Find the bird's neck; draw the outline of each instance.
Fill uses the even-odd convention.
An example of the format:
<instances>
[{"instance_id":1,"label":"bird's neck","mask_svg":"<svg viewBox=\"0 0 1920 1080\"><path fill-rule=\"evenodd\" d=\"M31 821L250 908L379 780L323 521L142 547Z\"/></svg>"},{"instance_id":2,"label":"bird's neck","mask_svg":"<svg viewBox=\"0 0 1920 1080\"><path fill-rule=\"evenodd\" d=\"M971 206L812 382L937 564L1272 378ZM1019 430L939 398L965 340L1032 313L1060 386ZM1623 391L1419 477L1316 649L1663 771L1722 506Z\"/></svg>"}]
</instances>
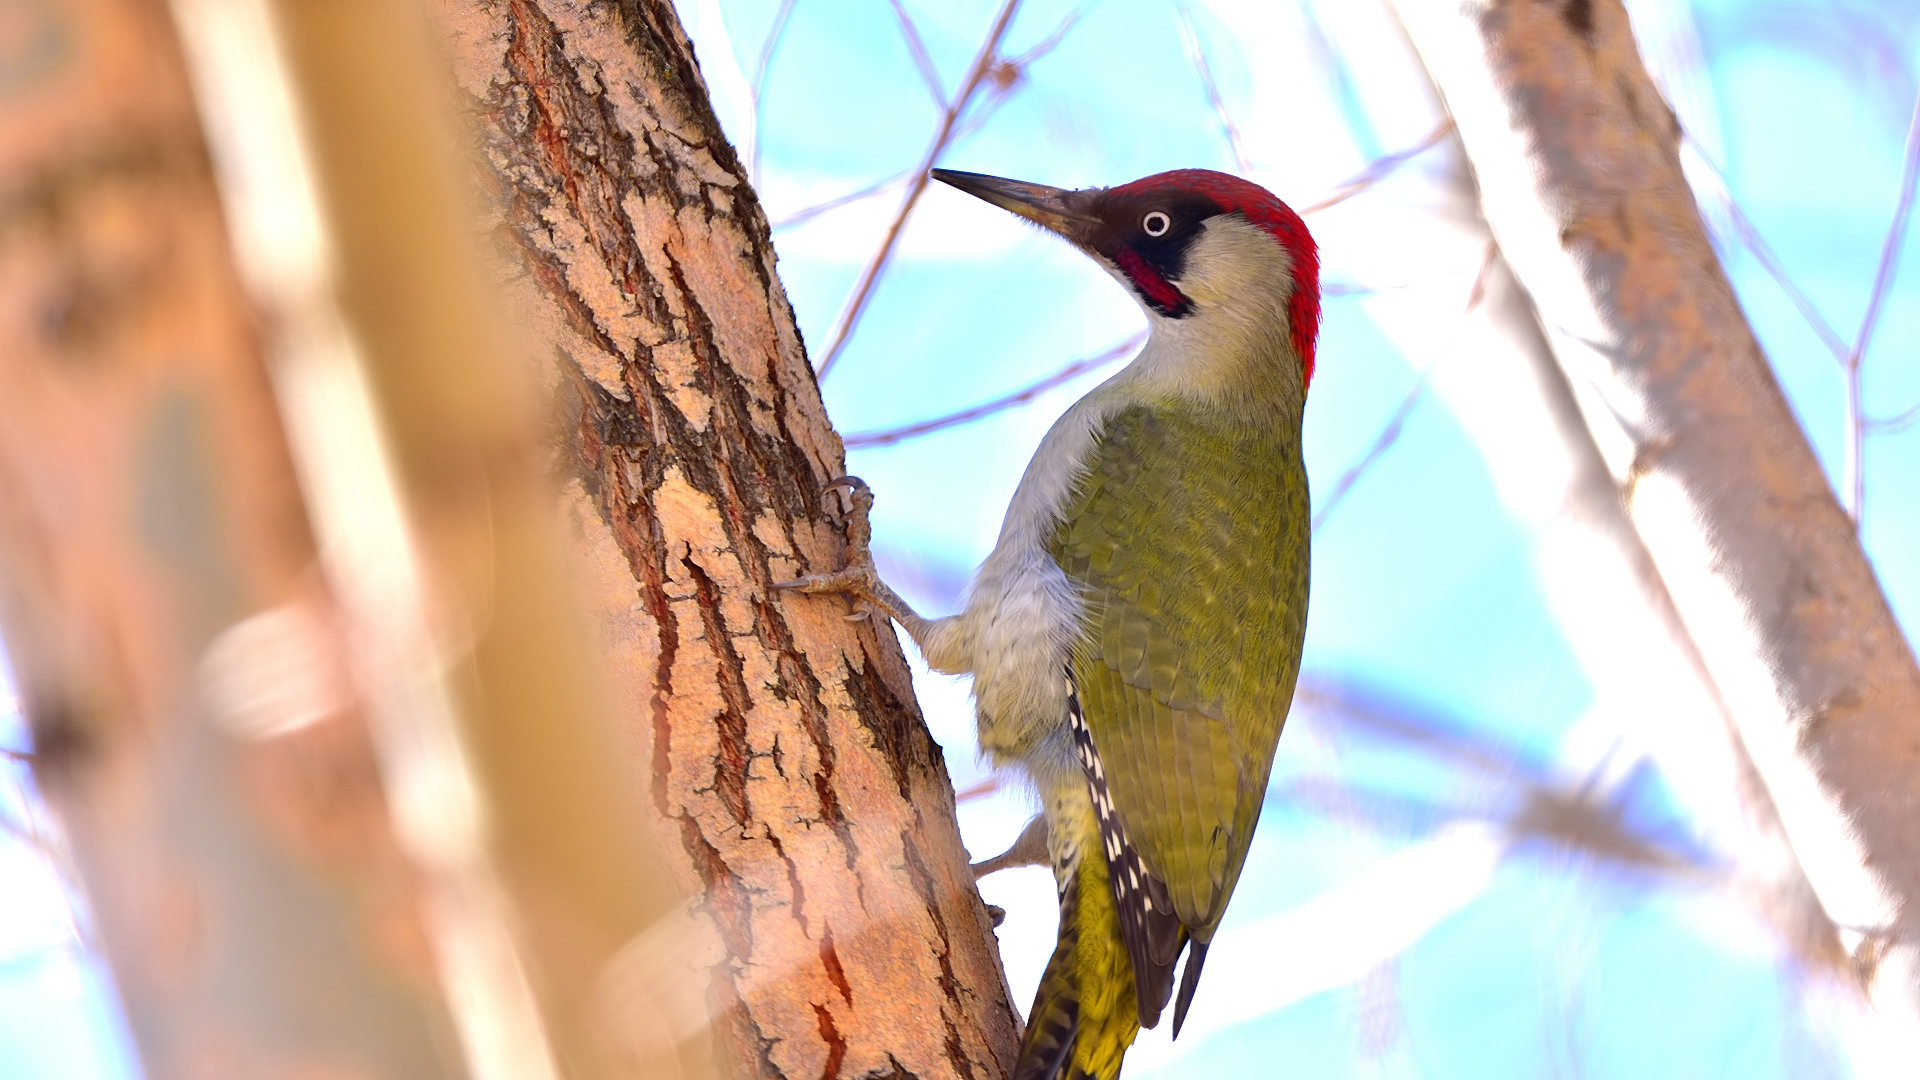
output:
<instances>
[{"instance_id":1,"label":"bird's neck","mask_svg":"<svg viewBox=\"0 0 1920 1080\"><path fill-rule=\"evenodd\" d=\"M1132 363L1114 380L1140 400L1226 411L1251 423L1301 421L1305 395L1304 367L1286 323L1261 311L1238 318L1220 313L1205 313L1178 320L1156 320L1149 341Z\"/></svg>"}]
</instances>

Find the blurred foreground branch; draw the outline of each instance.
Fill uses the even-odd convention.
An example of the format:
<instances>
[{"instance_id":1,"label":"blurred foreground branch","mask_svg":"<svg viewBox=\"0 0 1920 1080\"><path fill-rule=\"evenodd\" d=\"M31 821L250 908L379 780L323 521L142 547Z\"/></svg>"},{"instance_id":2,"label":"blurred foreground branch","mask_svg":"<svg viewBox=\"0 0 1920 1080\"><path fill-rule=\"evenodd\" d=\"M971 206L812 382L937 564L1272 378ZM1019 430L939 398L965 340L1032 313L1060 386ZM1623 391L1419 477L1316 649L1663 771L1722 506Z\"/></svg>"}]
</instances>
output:
<instances>
[{"instance_id":1,"label":"blurred foreground branch","mask_svg":"<svg viewBox=\"0 0 1920 1080\"><path fill-rule=\"evenodd\" d=\"M62 45L0 102L0 465L0 619L32 732L34 769L70 840L146 1075L153 1077L332 1075L428 1077L459 1074L438 1052L448 1033L447 999L437 989L422 877L393 827L331 591L314 568L316 550L255 337L255 310L239 284L177 39L160 0L89 0L19 9L8 19Z\"/></svg>"},{"instance_id":2,"label":"blurred foreground branch","mask_svg":"<svg viewBox=\"0 0 1920 1080\"><path fill-rule=\"evenodd\" d=\"M1711 248L1678 160L1678 126L1645 73L1619 0L1564 5L1536 0L1504 4L1395 0L1396 8L1459 126L1493 235L1538 309L1541 325L1648 554L1765 784L1792 846L1877 1006L1909 1036L1920 1017L1920 837L1911 826L1920 807L1920 745L1910 735L1920 708L1920 669L1887 606L1854 531L1790 412Z\"/></svg>"}]
</instances>

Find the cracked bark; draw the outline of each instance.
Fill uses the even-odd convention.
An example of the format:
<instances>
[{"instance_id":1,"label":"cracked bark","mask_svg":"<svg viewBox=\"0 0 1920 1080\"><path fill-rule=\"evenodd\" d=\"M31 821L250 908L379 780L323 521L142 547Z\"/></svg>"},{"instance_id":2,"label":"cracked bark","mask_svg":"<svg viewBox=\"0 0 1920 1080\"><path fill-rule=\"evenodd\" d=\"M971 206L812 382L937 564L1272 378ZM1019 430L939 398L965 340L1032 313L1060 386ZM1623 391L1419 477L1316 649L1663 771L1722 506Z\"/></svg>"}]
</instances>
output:
<instances>
[{"instance_id":1,"label":"cracked bark","mask_svg":"<svg viewBox=\"0 0 1920 1080\"><path fill-rule=\"evenodd\" d=\"M698 891L713 963L708 997L731 1074L764 1077L1001 1077L1013 1059L1019 1027L954 818L951 782L913 701L908 669L890 631L844 622L845 601L771 594L769 583L841 563L844 541L819 492L844 464L778 278L765 217L713 115L689 43L665 0L441 2L433 9L450 42L458 85L475 110L488 198L518 320L529 328L556 403L555 453L564 474L563 510L589 583L632 751L651 773L651 805L682 883Z\"/></svg>"}]
</instances>

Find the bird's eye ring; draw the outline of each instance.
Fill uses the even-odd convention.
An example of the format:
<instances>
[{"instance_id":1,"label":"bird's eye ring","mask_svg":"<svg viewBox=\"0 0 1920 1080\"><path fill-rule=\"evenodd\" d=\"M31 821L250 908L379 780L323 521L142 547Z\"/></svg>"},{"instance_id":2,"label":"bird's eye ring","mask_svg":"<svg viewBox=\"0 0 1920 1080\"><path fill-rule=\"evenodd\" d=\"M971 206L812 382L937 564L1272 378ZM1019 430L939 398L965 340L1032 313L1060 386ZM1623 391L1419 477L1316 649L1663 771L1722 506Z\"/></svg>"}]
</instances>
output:
<instances>
[{"instance_id":1,"label":"bird's eye ring","mask_svg":"<svg viewBox=\"0 0 1920 1080\"><path fill-rule=\"evenodd\" d=\"M1142 227L1148 236L1157 237L1165 235L1171 227L1171 218L1163 211L1155 210L1146 214L1142 220Z\"/></svg>"}]
</instances>

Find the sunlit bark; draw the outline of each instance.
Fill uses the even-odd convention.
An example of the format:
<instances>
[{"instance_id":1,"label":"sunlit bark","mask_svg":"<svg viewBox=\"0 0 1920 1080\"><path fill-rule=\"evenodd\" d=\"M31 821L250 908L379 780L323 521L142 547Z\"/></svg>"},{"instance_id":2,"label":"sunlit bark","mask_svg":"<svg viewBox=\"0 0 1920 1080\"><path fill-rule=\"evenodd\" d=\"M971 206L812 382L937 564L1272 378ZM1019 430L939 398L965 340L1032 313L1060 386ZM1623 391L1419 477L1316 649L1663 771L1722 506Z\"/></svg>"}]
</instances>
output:
<instances>
[{"instance_id":1,"label":"sunlit bark","mask_svg":"<svg viewBox=\"0 0 1920 1080\"><path fill-rule=\"evenodd\" d=\"M1788 838L1831 920L1845 929L1854 967L1885 1012L1911 1025L1920 973L1920 833L1911 827L1920 808L1920 673L1848 521L1791 413L1713 252L1678 160L1679 126L1642 67L1619 0L1394 1L1456 121L1478 181L1485 218L1537 309L1549 343L1625 501L1628 514L1780 814Z\"/></svg>"},{"instance_id":2,"label":"sunlit bark","mask_svg":"<svg viewBox=\"0 0 1920 1080\"><path fill-rule=\"evenodd\" d=\"M780 284L763 212L714 116L687 40L664 0L613 4L511 0L495 4L440 3L437 16L453 42L458 83L478 114L497 233L515 269L515 311L531 329L561 411L556 438L575 548L588 572L631 751L650 771L652 808L681 879L698 893L712 962L710 1004L735 1074L768 1077L998 1077L1011 1062L1018 1026L955 822L950 780L914 703L909 674L890 628L848 621L845 601L772 593L769 583L841 564L844 540L820 493L844 465Z\"/></svg>"}]
</instances>

